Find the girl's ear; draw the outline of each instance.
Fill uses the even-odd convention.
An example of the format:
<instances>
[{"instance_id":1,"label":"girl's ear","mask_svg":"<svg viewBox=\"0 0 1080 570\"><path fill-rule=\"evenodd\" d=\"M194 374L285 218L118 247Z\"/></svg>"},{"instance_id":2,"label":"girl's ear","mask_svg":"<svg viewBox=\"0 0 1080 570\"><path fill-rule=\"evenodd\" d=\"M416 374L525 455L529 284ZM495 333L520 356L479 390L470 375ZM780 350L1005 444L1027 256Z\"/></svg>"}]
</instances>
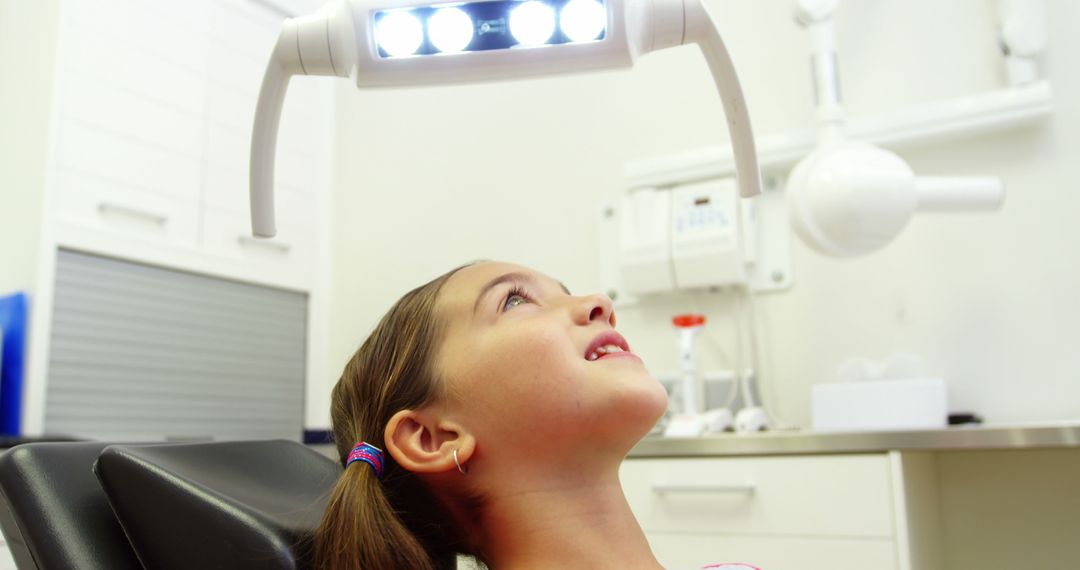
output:
<instances>
[{"instance_id":1,"label":"girl's ear","mask_svg":"<svg viewBox=\"0 0 1080 570\"><path fill-rule=\"evenodd\" d=\"M388 423L384 433L384 441L387 447L387 451L398 465L413 473L439 473L457 469L452 453L457 450L459 462L464 465L475 449L475 438L462 425L441 418L430 410L401 410L393 415Z\"/></svg>"}]
</instances>

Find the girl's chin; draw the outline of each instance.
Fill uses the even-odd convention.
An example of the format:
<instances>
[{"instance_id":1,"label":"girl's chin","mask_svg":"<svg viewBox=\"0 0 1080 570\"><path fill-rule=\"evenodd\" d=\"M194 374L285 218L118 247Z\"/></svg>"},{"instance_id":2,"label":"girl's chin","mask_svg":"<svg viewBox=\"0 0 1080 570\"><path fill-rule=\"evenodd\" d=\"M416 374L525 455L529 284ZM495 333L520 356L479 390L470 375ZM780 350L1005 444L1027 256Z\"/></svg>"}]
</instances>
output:
<instances>
[{"instance_id":1,"label":"girl's chin","mask_svg":"<svg viewBox=\"0 0 1080 570\"><path fill-rule=\"evenodd\" d=\"M631 446L648 434L664 414L668 406L668 397L667 393L661 384L654 380L643 385L638 389L621 394L617 406L611 410L614 416L612 420L613 425L619 426L621 436L624 436Z\"/></svg>"},{"instance_id":2,"label":"girl's chin","mask_svg":"<svg viewBox=\"0 0 1080 570\"><path fill-rule=\"evenodd\" d=\"M644 424L644 432L637 438L640 439L650 432L667 410L669 404L668 395L665 389L657 382L658 390L652 394L652 397L649 403L650 405L648 419Z\"/></svg>"}]
</instances>

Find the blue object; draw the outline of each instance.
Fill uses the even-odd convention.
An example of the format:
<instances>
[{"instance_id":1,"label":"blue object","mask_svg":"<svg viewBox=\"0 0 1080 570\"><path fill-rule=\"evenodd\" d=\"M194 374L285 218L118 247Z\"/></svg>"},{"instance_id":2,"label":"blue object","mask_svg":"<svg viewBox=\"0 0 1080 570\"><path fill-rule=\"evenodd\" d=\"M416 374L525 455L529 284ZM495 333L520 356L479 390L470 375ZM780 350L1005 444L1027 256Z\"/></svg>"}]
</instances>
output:
<instances>
[{"instance_id":1,"label":"blue object","mask_svg":"<svg viewBox=\"0 0 1080 570\"><path fill-rule=\"evenodd\" d=\"M20 435L21 427L23 383L24 378L28 299L25 293L21 292L5 297L0 297L0 329L3 333L0 351L0 434L10 436Z\"/></svg>"}]
</instances>

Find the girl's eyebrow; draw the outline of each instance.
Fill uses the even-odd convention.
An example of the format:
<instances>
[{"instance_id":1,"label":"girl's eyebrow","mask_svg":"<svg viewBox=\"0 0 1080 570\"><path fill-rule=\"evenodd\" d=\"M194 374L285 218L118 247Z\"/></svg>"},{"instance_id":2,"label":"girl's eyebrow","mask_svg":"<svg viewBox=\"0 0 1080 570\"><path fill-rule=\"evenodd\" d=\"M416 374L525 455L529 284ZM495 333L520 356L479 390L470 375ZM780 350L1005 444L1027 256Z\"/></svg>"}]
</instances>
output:
<instances>
[{"instance_id":1,"label":"girl's eyebrow","mask_svg":"<svg viewBox=\"0 0 1080 570\"><path fill-rule=\"evenodd\" d=\"M511 272L496 277L485 284L478 295L474 304L474 314L478 309L481 301L488 292L495 287L503 283L517 281L525 282L531 285L537 285L537 279L531 274L523 272ZM557 281L558 285L567 295L571 294L567 287L562 283Z\"/></svg>"}]
</instances>

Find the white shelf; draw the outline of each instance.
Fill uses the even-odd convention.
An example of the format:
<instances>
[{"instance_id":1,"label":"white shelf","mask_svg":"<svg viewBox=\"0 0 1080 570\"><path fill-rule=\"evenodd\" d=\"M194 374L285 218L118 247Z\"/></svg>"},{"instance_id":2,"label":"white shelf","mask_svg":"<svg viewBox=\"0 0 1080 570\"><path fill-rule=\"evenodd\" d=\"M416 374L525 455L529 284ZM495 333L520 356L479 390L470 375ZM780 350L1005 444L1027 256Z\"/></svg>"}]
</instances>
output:
<instances>
[{"instance_id":1,"label":"white shelf","mask_svg":"<svg viewBox=\"0 0 1080 570\"><path fill-rule=\"evenodd\" d=\"M848 123L847 134L853 140L868 142L896 150L916 144L937 143L1008 130L1037 123L1053 112L1052 86L1045 80L1027 85L1010 88L852 119ZM640 187L661 187L732 175L735 171L730 145L715 145L678 153L624 163L624 174L628 189ZM815 147L815 130L808 128L761 136L757 142L759 161L763 173L787 170Z\"/></svg>"}]
</instances>

